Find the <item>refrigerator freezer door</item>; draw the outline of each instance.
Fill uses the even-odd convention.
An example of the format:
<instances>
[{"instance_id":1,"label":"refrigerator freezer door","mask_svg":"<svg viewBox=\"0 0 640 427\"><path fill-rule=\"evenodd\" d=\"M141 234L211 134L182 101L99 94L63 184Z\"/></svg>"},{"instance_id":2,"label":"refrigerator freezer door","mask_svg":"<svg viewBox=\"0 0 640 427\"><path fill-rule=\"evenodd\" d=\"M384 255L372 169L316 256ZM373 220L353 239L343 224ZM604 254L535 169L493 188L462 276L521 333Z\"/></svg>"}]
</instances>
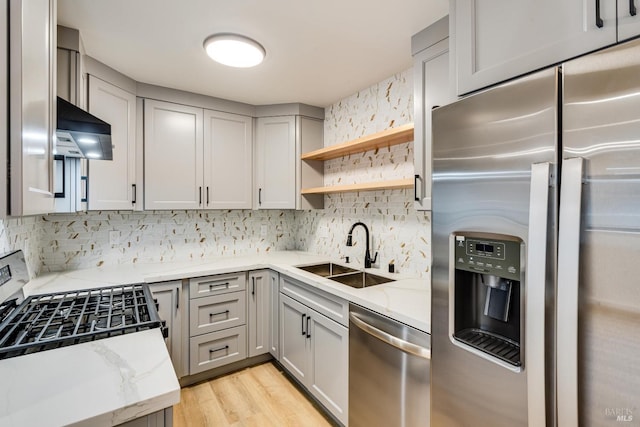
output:
<instances>
[{"instance_id":1,"label":"refrigerator freezer door","mask_svg":"<svg viewBox=\"0 0 640 427\"><path fill-rule=\"evenodd\" d=\"M566 363L577 368L577 374L572 376L558 369L558 405L559 417L566 411L577 413L577 419L559 426L590 426L621 422L627 425L640 425L640 362L640 284L638 270L640 255L640 42L638 40L563 64L563 159L584 158L584 165L580 225L579 264L577 291L577 301L565 301L561 289L565 284L559 281L558 318L558 336L577 344L577 359ZM567 319L570 314L563 307L577 304L577 318ZM573 390L574 396L563 394L562 389ZM573 328L572 337L564 328ZM558 352L559 362L563 352L559 346ZM573 400L573 408L567 406Z\"/></svg>"},{"instance_id":2,"label":"refrigerator freezer door","mask_svg":"<svg viewBox=\"0 0 640 427\"><path fill-rule=\"evenodd\" d=\"M528 365L526 336L522 346L525 354L521 369L511 370L455 343L450 332L456 319L451 310L459 299L450 297L458 260L450 261L450 242L455 242L456 233L493 233L515 237L523 242L521 254L523 270L536 267L525 263L529 241L529 214L532 173L532 164L550 163L550 174L555 175L557 160L557 84L557 69L550 69L469 97L433 111L433 218L432 317L432 425L463 426L527 426L529 417L528 410L529 392L528 375L544 376L537 387L554 384L553 348L554 344L555 240L557 205L556 187L552 184L546 202L548 210L545 266L536 266L543 269L544 314L536 320L543 325L547 351L544 357L545 374L531 373ZM543 398L547 407L554 408L555 398L552 390L543 390L535 393ZM522 305L526 292L522 291L520 299L514 302ZM520 336L524 337L526 325L523 319ZM520 286L526 289L525 279ZM543 414L542 419L554 416ZM483 321L492 321L477 315Z\"/></svg>"}]
</instances>

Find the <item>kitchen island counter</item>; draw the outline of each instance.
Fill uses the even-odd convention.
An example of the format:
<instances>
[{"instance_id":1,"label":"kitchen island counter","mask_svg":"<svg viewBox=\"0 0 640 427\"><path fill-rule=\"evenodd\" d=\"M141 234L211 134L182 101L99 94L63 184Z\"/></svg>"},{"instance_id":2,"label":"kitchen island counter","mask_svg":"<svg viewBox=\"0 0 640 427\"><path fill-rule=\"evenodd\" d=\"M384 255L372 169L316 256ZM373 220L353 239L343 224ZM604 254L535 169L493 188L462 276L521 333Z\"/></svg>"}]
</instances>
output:
<instances>
[{"instance_id":1,"label":"kitchen island counter","mask_svg":"<svg viewBox=\"0 0 640 427\"><path fill-rule=\"evenodd\" d=\"M0 392L2 399L0 406L0 426L55 426L68 425L88 427L117 425L173 406L180 401L180 389L160 328L148 330L0 360Z\"/></svg>"}]
</instances>

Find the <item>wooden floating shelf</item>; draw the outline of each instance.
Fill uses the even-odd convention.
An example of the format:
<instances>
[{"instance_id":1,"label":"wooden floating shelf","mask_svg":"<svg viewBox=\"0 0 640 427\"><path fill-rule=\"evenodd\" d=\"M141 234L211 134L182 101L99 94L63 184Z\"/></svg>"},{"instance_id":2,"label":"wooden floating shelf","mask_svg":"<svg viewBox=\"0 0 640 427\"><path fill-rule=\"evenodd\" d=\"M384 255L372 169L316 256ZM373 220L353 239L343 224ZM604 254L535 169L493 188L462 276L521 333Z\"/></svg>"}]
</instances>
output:
<instances>
[{"instance_id":1,"label":"wooden floating shelf","mask_svg":"<svg viewBox=\"0 0 640 427\"><path fill-rule=\"evenodd\" d=\"M395 189L412 188L414 185L414 179L401 179L399 180L395 180L363 183L347 185L341 185L320 187L303 189L300 194L325 194L347 192L370 191L389 189Z\"/></svg>"},{"instance_id":2,"label":"wooden floating shelf","mask_svg":"<svg viewBox=\"0 0 640 427\"><path fill-rule=\"evenodd\" d=\"M375 149L400 144L414 140L414 124L409 124L390 129L343 143L302 154L301 160L326 160L338 158L346 155L364 152Z\"/></svg>"}]
</instances>

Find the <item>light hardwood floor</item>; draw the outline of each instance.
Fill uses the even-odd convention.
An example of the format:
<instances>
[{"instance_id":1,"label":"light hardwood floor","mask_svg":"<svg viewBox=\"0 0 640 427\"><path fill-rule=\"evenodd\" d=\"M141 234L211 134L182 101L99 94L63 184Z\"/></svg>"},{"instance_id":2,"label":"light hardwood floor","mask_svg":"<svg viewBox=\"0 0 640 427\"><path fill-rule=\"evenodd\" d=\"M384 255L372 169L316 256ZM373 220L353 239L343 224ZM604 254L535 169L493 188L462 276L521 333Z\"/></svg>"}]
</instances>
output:
<instances>
[{"instance_id":1,"label":"light hardwood floor","mask_svg":"<svg viewBox=\"0 0 640 427\"><path fill-rule=\"evenodd\" d=\"M174 407L174 427L229 426L237 427L254 426L258 427L269 426L279 427L292 426L299 427L310 426L332 426L314 406L272 363L268 362L233 373L225 376L181 389L181 402Z\"/></svg>"}]
</instances>

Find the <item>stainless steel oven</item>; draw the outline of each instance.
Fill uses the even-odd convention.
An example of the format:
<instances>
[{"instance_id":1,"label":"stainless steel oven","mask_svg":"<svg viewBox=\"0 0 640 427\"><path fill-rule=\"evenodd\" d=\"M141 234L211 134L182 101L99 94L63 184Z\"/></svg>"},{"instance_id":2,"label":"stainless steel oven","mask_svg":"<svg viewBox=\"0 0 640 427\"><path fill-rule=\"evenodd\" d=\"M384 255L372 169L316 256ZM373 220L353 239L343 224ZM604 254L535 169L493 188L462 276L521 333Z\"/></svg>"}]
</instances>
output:
<instances>
[{"instance_id":1,"label":"stainless steel oven","mask_svg":"<svg viewBox=\"0 0 640 427\"><path fill-rule=\"evenodd\" d=\"M430 335L426 333L351 303L350 308L349 339L349 427L369 427L374 426L396 427L430 426Z\"/></svg>"}]
</instances>

